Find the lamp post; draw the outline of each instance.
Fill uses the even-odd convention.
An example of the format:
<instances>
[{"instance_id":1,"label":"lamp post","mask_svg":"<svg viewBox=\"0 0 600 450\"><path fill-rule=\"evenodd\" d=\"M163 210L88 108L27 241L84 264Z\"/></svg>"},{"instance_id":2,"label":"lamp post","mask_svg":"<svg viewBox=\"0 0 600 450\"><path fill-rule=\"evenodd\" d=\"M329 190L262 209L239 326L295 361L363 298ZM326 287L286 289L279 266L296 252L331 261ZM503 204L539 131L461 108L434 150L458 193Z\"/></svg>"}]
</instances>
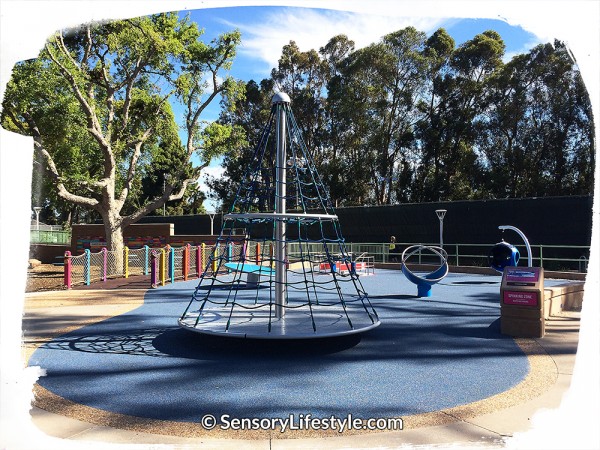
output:
<instances>
[{"instance_id":1,"label":"lamp post","mask_svg":"<svg viewBox=\"0 0 600 450\"><path fill-rule=\"evenodd\" d=\"M42 207L34 207L33 209L36 216L36 233L37 235L35 240L39 242L40 237L39 236L39 216L40 212L42 209Z\"/></svg>"},{"instance_id":2,"label":"lamp post","mask_svg":"<svg viewBox=\"0 0 600 450\"><path fill-rule=\"evenodd\" d=\"M443 221L447 210L443 209L440 209L435 211L440 223L440 230L439 234L440 238L439 237L440 243L440 247L443 248Z\"/></svg>"},{"instance_id":3,"label":"lamp post","mask_svg":"<svg viewBox=\"0 0 600 450\"><path fill-rule=\"evenodd\" d=\"M35 207L33 208L36 215L36 230L39 234L39 215L42 209L42 207Z\"/></svg>"},{"instance_id":4,"label":"lamp post","mask_svg":"<svg viewBox=\"0 0 600 450\"><path fill-rule=\"evenodd\" d=\"M213 234L214 236L214 219L216 215L216 212L212 212L214 213L208 213L209 216L211 221L210 232L211 237Z\"/></svg>"}]
</instances>

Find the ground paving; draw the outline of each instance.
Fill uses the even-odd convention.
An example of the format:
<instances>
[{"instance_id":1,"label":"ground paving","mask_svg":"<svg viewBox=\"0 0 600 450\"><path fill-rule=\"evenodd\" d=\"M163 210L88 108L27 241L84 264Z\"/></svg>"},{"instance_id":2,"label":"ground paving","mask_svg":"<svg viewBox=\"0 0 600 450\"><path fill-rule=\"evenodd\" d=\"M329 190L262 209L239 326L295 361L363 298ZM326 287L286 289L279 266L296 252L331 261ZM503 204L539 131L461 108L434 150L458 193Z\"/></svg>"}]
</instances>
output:
<instances>
[{"instance_id":1,"label":"ground paving","mask_svg":"<svg viewBox=\"0 0 600 450\"><path fill-rule=\"evenodd\" d=\"M502 446L505 438L530 428L533 415L542 408L556 408L570 385L578 342L579 313L573 312L554 317L548 323L547 333L544 338L519 340L518 344L528 354L531 367L530 374L507 391L464 405L412 416L410 426L402 431L392 432L362 433L358 435L306 434L289 439L277 434L267 436L242 434L186 437L190 426L183 425L179 434L171 428L166 435L163 426L154 427L147 421L140 421L138 427L127 426L128 417L103 412L99 414L97 409L69 402L42 388L37 388L38 401L32 411L33 422L48 435L76 441L93 441L111 443L178 444L206 448L352 448L386 446L457 443ZM27 294L24 333L25 352L28 357L41 344L66 332L113 317L129 313L142 305L145 292L142 281L139 286L132 284L130 288L118 281L103 285L101 290L89 288L53 293Z\"/></svg>"}]
</instances>

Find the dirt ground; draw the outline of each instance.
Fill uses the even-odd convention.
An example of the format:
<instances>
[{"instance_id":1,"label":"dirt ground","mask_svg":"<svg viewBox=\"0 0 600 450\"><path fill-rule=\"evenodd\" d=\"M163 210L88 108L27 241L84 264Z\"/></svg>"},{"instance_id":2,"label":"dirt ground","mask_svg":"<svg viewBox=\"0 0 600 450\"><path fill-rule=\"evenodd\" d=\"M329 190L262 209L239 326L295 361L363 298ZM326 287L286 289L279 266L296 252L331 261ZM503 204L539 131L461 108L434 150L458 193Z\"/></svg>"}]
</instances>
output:
<instances>
[{"instance_id":1,"label":"dirt ground","mask_svg":"<svg viewBox=\"0 0 600 450\"><path fill-rule=\"evenodd\" d=\"M64 283L64 274L63 267L50 264L42 264L32 269L28 269L28 273L25 292L35 292L46 291L65 290Z\"/></svg>"}]
</instances>

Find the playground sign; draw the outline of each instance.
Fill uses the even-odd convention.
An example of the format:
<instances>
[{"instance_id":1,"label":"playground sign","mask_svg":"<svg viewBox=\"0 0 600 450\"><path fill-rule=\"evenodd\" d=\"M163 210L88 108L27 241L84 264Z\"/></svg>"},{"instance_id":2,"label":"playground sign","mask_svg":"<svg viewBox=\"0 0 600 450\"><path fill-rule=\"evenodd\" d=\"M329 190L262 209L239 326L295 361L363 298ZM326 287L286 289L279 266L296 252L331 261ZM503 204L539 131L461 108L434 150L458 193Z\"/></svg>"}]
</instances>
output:
<instances>
[{"instance_id":1,"label":"playground sign","mask_svg":"<svg viewBox=\"0 0 600 450\"><path fill-rule=\"evenodd\" d=\"M537 283L539 280L540 272L540 268L526 268L508 267L506 272L506 280L509 285L516 285L519 283Z\"/></svg>"},{"instance_id":2,"label":"playground sign","mask_svg":"<svg viewBox=\"0 0 600 450\"><path fill-rule=\"evenodd\" d=\"M504 291L503 300L503 304L513 305L532 306L536 306L538 303L538 297L536 293L530 292L522 292Z\"/></svg>"},{"instance_id":3,"label":"playground sign","mask_svg":"<svg viewBox=\"0 0 600 450\"><path fill-rule=\"evenodd\" d=\"M543 268L533 267L517 267L509 266L504 269L500 293L501 305L501 333L516 337L543 337L545 332L544 315L544 277Z\"/></svg>"}]
</instances>

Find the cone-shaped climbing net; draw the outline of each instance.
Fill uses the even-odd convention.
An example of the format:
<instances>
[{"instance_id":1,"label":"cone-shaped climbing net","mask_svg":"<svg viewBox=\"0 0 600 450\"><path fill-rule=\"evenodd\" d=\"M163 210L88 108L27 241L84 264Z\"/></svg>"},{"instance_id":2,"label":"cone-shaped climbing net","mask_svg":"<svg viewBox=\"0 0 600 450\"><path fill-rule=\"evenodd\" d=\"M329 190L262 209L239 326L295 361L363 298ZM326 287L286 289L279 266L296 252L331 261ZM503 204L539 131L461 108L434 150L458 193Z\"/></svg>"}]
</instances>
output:
<instances>
[{"instance_id":1,"label":"cone-shaped climbing net","mask_svg":"<svg viewBox=\"0 0 600 450\"><path fill-rule=\"evenodd\" d=\"M379 319L359 279L357 263L347 251L337 217L292 113L289 96L279 93L274 96L270 115L230 211L223 218L223 225L214 247L203 253L204 271L188 305L179 320L181 327L202 333L258 338L313 338L362 332L379 325Z\"/></svg>"}]
</instances>

